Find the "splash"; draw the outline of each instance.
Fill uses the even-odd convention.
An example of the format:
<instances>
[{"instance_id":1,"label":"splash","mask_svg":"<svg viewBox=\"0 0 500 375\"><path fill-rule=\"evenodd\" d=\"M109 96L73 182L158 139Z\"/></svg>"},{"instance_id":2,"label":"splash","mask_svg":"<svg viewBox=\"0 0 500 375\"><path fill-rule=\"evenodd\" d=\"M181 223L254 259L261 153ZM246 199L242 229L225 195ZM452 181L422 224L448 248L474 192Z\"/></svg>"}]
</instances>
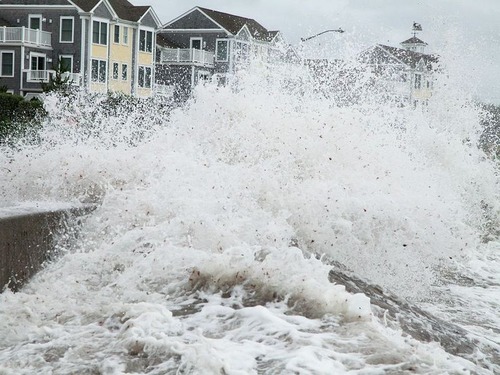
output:
<instances>
[{"instance_id":1,"label":"splash","mask_svg":"<svg viewBox=\"0 0 500 375\"><path fill-rule=\"evenodd\" d=\"M181 107L155 101L117 105L110 110L80 94L69 97L48 96L44 101L50 116L34 141L21 140L16 146L2 148L0 163L9 167L0 170L0 190L4 201L40 201L99 202L99 207L88 217L77 244L26 287L25 295L2 295L3 303L26 316L24 329L7 338L3 347L34 337L50 336L52 354L59 362L68 345L56 331L71 326L85 327L75 337L82 342L75 356L85 362L85 336L94 331L97 338L91 352L102 351L109 356L103 367L132 369L147 366L139 360L125 361L118 353L125 350L132 358L158 358L147 365L168 369L220 368L221 363L237 364L220 350L224 344L267 337L276 357L256 360L265 351L257 345L244 354L232 353L244 372L256 368L292 368L292 353L318 358L345 370L367 367L365 352L352 359L332 358L320 350L305 354L297 345L302 340L314 340L296 327L304 323L313 332L321 332L316 319L334 319L320 324L372 324L369 300L361 294L351 295L341 286L328 283L329 267L315 257L324 255L363 278L416 301L432 300L431 290L442 283L442 273L468 264L483 250L482 240L487 221L498 220L498 176L496 166L477 146L481 130L479 110L461 95L438 88L426 108L411 109L367 97L349 104L318 91L307 69L297 66L275 71L261 63L237 73L232 85L221 87L212 82L196 88L191 99ZM179 321L182 311L190 313L189 328L203 321L205 333L190 333ZM397 359L407 358L412 344L398 342ZM211 345L203 337L219 340L212 356L199 354ZM422 364L431 366L432 349L420 349ZM289 311L313 319L308 323L287 318ZM336 347L339 353L355 343L353 330L345 347ZM292 344L283 350L279 343L286 335ZM36 295L43 295L44 306L34 306ZM2 330L14 322L9 318L2 323ZM18 363L14 352L9 352L11 363ZM387 334L381 347L391 346ZM255 337L244 336L244 325ZM453 367L442 354L442 365ZM40 326L47 318L52 328ZM115 343L113 349L107 348L108 339ZM223 336L225 329L235 336Z\"/></svg>"}]
</instances>

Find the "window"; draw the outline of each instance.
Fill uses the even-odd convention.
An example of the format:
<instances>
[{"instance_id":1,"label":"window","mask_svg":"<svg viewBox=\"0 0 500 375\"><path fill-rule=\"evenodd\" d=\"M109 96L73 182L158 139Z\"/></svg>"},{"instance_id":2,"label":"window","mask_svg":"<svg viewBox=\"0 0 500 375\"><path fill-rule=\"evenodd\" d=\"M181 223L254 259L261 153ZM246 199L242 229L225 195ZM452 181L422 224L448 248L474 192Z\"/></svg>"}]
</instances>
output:
<instances>
[{"instance_id":1,"label":"window","mask_svg":"<svg viewBox=\"0 0 500 375\"><path fill-rule=\"evenodd\" d=\"M117 63L113 63L113 66L112 77L114 80L118 80L119 72L119 64Z\"/></svg>"},{"instance_id":2,"label":"window","mask_svg":"<svg viewBox=\"0 0 500 375\"><path fill-rule=\"evenodd\" d=\"M421 87L421 75L419 74L415 74L415 78L414 87L416 89L420 89Z\"/></svg>"},{"instance_id":3,"label":"window","mask_svg":"<svg viewBox=\"0 0 500 375\"><path fill-rule=\"evenodd\" d=\"M0 76L4 76L13 77L14 75L14 69L13 71L14 63L14 52L9 52L3 51L1 52L0 53Z\"/></svg>"},{"instance_id":4,"label":"window","mask_svg":"<svg viewBox=\"0 0 500 375\"><path fill-rule=\"evenodd\" d=\"M46 55L32 52L30 55L30 71L28 75L28 81L32 82L37 81L44 81L48 80L48 73L46 69Z\"/></svg>"},{"instance_id":5,"label":"window","mask_svg":"<svg viewBox=\"0 0 500 375\"><path fill-rule=\"evenodd\" d=\"M74 21L73 17L61 17L60 28L60 42L63 43L73 43L73 39Z\"/></svg>"},{"instance_id":6,"label":"window","mask_svg":"<svg viewBox=\"0 0 500 375\"><path fill-rule=\"evenodd\" d=\"M120 65L122 66L122 72L121 79L125 81L128 79L128 66L129 65L125 64Z\"/></svg>"},{"instance_id":7,"label":"window","mask_svg":"<svg viewBox=\"0 0 500 375\"><path fill-rule=\"evenodd\" d=\"M140 30L139 49L140 51L147 52L152 52L152 43L153 33L150 31Z\"/></svg>"},{"instance_id":8,"label":"window","mask_svg":"<svg viewBox=\"0 0 500 375\"><path fill-rule=\"evenodd\" d=\"M190 48L195 49L201 50L202 48L202 38L191 38L190 41Z\"/></svg>"},{"instance_id":9,"label":"window","mask_svg":"<svg viewBox=\"0 0 500 375\"><path fill-rule=\"evenodd\" d=\"M226 40L217 40L216 45L216 61L228 61L228 41Z\"/></svg>"},{"instance_id":10,"label":"window","mask_svg":"<svg viewBox=\"0 0 500 375\"><path fill-rule=\"evenodd\" d=\"M123 44L128 45L128 27L125 26L123 29Z\"/></svg>"},{"instance_id":11,"label":"window","mask_svg":"<svg viewBox=\"0 0 500 375\"><path fill-rule=\"evenodd\" d=\"M45 65L45 55L31 55L30 64L30 69L39 71L41 70L45 70L46 66Z\"/></svg>"},{"instance_id":12,"label":"window","mask_svg":"<svg viewBox=\"0 0 500 375\"><path fill-rule=\"evenodd\" d=\"M120 43L120 26L118 25L114 25L114 43Z\"/></svg>"},{"instance_id":13,"label":"window","mask_svg":"<svg viewBox=\"0 0 500 375\"><path fill-rule=\"evenodd\" d=\"M73 56L67 55L61 55L59 58L60 64L60 68L62 72L67 72L72 73L73 69Z\"/></svg>"},{"instance_id":14,"label":"window","mask_svg":"<svg viewBox=\"0 0 500 375\"><path fill-rule=\"evenodd\" d=\"M151 88L152 75L152 71L151 67L147 67L141 66L139 67L138 76L138 86L144 88Z\"/></svg>"},{"instance_id":15,"label":"window","mask_svg":"<svg viewBox=\"0 0 500 375\"><path fill-rule=\"evenodd\" d=\"M106 22L93 21L93 43L96 44L107 45L107 38L108 26Z\"/></svg>"},{"instance_id":16,"label":"window","mask_svg":"<svg viewBox=\"0 0 500 375\"><path fill-rule=\"evenodd\" d=\"M91 66L91 81L95 82L104 83L106 82L106 72L107 70L106 61L102 60L92 59Z\"/></svg>"},{"instance_id":17,"label":"window","mask_svg":"<svg viewBox=\"0 0 500 375\"><path fill-rule=\"evenodd\" d=\"M40 15L30 15L29 18L29 28L38 30L41 29L42 16Z\"/></svg>"}]
</instances>

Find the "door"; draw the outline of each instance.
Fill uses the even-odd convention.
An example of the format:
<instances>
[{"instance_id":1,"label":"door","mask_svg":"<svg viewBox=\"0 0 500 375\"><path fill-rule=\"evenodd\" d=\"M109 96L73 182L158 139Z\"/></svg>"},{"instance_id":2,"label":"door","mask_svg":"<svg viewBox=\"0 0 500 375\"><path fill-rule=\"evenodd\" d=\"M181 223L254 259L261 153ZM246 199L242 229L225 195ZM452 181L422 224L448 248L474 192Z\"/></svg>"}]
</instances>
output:
<instances>
[{"instance_id":1,"label":"door","mask_svg":"<svg viewBox=\"0 0 500 375\"><path fill-rule=\"evenodd\" d=\"M30 60L30 71L29 80L33 81L48 80L47 74L46 67L46 59L45 55L36 55L32 54Z\"/></svg>"}]
</instances>

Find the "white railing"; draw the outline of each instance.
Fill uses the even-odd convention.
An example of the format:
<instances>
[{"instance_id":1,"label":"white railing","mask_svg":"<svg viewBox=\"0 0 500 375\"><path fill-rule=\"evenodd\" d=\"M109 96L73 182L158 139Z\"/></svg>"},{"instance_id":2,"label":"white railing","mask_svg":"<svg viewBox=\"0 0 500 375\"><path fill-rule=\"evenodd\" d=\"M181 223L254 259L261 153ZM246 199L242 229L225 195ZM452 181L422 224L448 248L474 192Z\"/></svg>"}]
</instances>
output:
<instances>
[{"instance_id":1,"label":"white railing","mask_svg":"<svg viewBox=\"0 0 500 375\"><path fill-rule=\"evenodd\" d=\"M48 82L52 75L53 79L56 72L53 70L23 70L24 73L26 73L26 82ZM70 73L66 72L61 74L61 78L64 79L68 78L67 83L71 85L78 86L82 86L82 75L78 73Z\"/></svg>"},{"instance_id":2,"label":"white railing","mask_svg":"<svg viewBox=\"0 0 500 375\"><path fill-rule=\"evenodd\" d=\"M39 30L31 29L24 27L7 27L3 26L5 27L0 27L0 43L22 43L39 46L51 47L51 33L49 32Z\"/></svg>"},{"instance_id":3,"label":"white railing","mask_svg":"<svg viewBox=\"0 0 500 375\"><path fill-rule=\"evenodd\" d=\"M210 67L214 67L214 53L212 52L196 49L166 49L162 50L161 57L161 63L190 63Z\"/></svg>"},{"instance_id":4,"label":"white railing","mask_svg":"<svg viewBox=\"0 0 500 375\"><path fill-rule=\"evenodd\" d=\"M55 71L51 70L26 70L27 78L27 82L48 82L50 75Z\"/></svg>"},{"instance_id":5,"label":"white railing","mask_svg":"<svg viewBox=\"0 0 500 375\"><path fill-rule=\"evenodd\" d=\"M61 78L64 79L68 78L68 84L70 84L76 86L81 86L82 81L82 77L81 74L77 73L72 73L66 72L61 74Z\"/></svg>"},{"instance_id":6,"label":"white railing","mask_svg":"<svg viewBox=\"0 0 500 375\"><path fill-rule=\"evenodd\" d=\"M159 95L167 97L172 97L174 93L174 86L172 85L165 85L155 84L154 87L154 93L157 95Z\"/></svg>"}]
</instances>

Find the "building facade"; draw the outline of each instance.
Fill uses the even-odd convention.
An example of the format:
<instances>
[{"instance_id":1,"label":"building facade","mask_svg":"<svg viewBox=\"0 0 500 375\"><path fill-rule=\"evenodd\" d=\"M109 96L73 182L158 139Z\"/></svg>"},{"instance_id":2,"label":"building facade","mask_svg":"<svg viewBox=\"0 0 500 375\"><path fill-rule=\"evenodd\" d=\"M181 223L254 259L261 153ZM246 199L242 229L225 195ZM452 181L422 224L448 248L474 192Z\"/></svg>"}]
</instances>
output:
<instances>
[{"instance_id":1,"label":"building facade","mask_svg":"<svg viewBox=\"0 0 500 375\"><path fill-rule=\"evenodd\" d=\"M6 86L9 92L29 97L36 96L42 92L42 84L48 82L51 75L60 68L70 84L82 87L90 92L121 92L142 97L150 96L153 92L154 70L155 33L161 24L151 6L135 6L125 0L5 0L0 3L0 85Z\"/></svg>"},{"instance_id":2,"label":"building facade","mask_svg":"<svg viewBox=\"0 0 500 375\"><path fill-rule=\"evenodd\" d=\"M225 83L236 70L247 65L252 59L267 62L283 56L283 40L280 31L270 31L253 19L243 17L200 7L195 7L167 23L158 31L157 42L157 53L156 80L159 85L174 87L178 95L187 95L198 82L215 76L219 82Z\"/></svg>"},{"instance_id":3,"label":"building facade","mask_svg":"<svg viewBox=\"0 0 500 375\"><path fill-rule=\"evenodd\" d=\"M439 56L424 53L427 43L415 36L401 43L401 48L378 44L369 48L358 55L358 61L368 67L375 78L374 84L379 88L384 90L388 98L393 99L402 104L415 106L427 104L432 94L434 75L438 68Z\"/></svg>"}]
</instances>

